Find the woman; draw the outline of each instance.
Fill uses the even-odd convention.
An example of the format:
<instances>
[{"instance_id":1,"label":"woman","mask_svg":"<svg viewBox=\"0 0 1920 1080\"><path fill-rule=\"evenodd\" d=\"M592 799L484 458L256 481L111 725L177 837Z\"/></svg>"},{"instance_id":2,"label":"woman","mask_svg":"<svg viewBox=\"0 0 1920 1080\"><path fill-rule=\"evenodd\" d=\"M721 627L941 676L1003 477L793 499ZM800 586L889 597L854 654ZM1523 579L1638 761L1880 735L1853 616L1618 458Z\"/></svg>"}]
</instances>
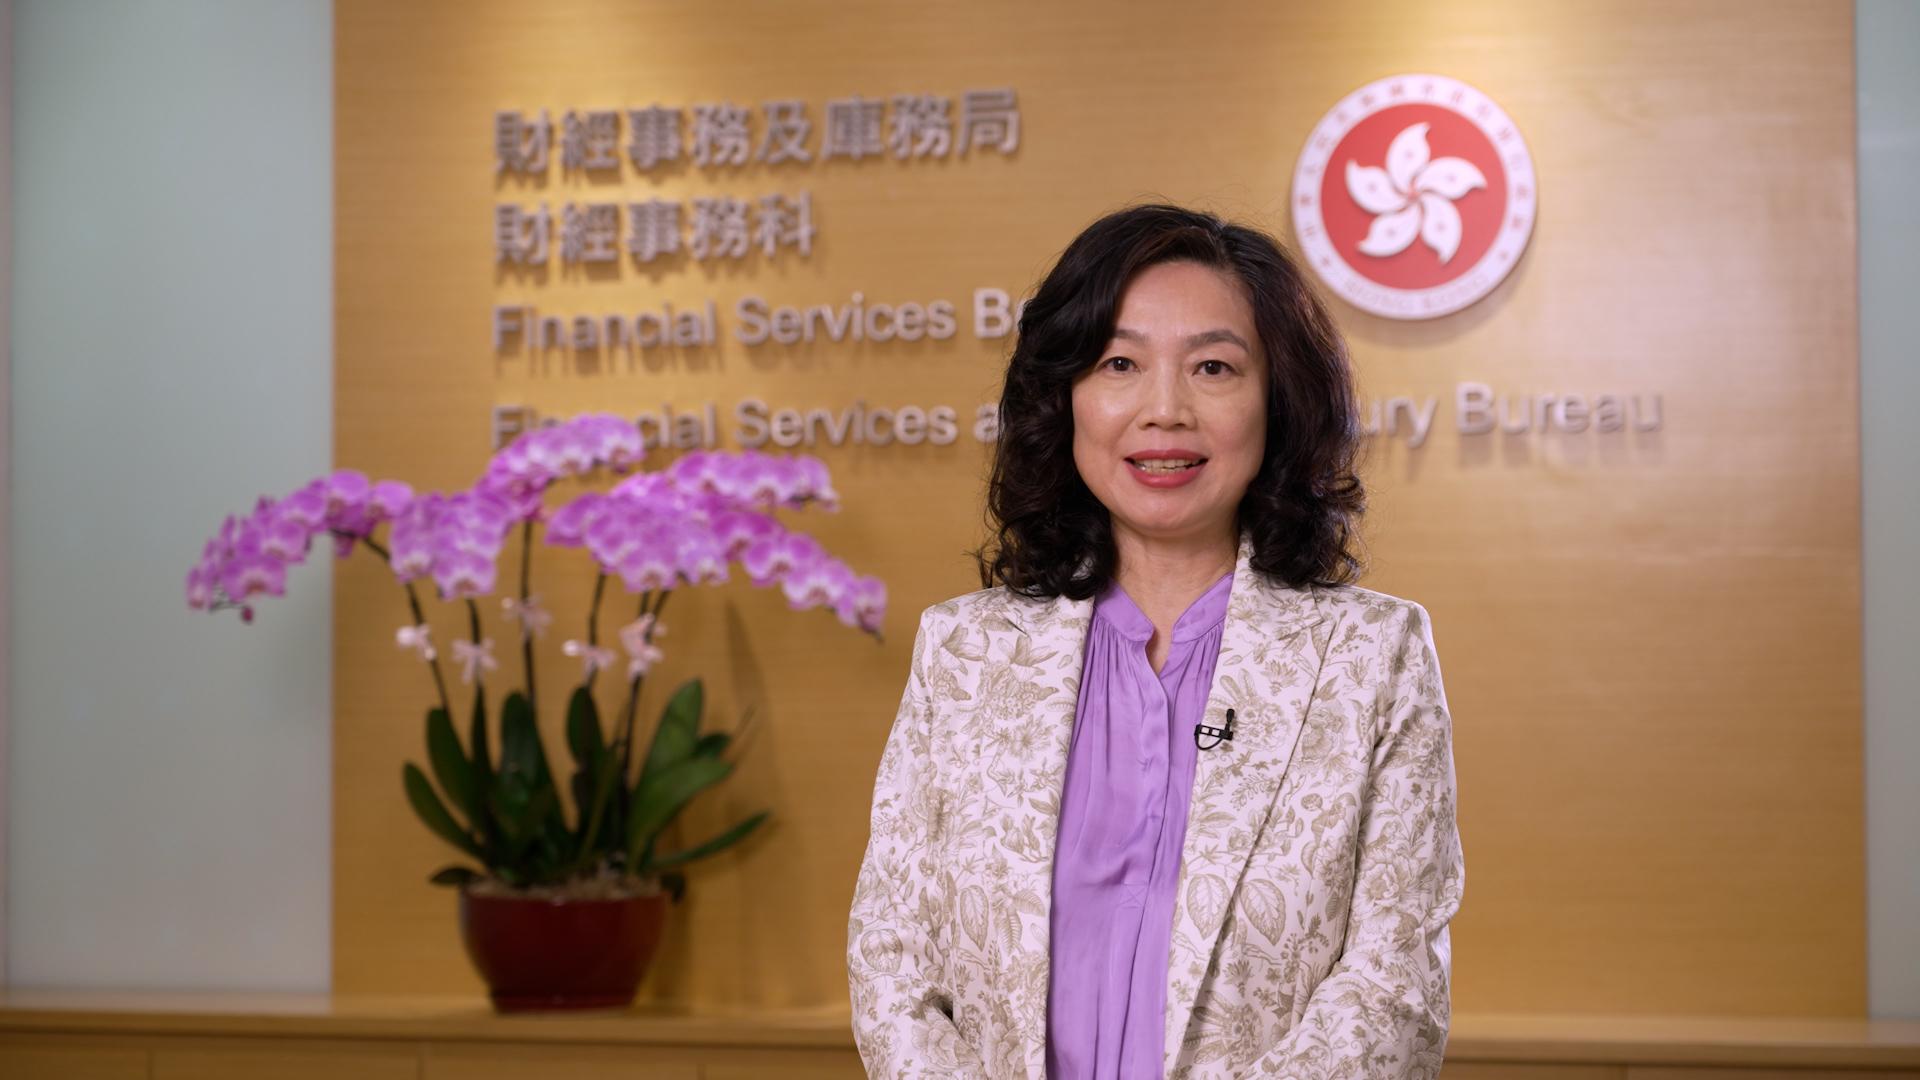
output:
<instances>
[{"instance_id":1,"label":"woman","mask_svg":"<svg viewBox=\"0 0 1920 1080\"><path fill-rule=\"evenodd\" d=\"M907 689L878 768L868 844L850 913L848 961L856 1043L872 1076L1127 1078L1163 1076L1434 1077L1440 1066L1449 1016L1449 925L1463 891L1449 718L1425 609L1355 585L1354 535L1364 496L1352 469L1359 439L1352 379L1339 335L1298 269L1266 234L1173 206L1141 206L1096 221L1070 245L1023 312L1001 399L1002 427L988 497L995 540L979 555L985 589L931 607L922 615Z\"/></svg>"}]
</instances>

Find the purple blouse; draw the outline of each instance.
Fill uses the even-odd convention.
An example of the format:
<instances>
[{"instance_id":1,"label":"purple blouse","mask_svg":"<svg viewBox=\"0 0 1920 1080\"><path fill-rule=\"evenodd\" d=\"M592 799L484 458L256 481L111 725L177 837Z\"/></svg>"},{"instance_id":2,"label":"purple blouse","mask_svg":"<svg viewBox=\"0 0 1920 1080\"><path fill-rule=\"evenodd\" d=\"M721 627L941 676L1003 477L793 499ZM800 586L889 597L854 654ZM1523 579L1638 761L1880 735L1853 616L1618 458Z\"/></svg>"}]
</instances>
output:
<instances>
[{"instance_id":1,"label":"purple blouse","mask_svg":"<svg viewBox=\"0 0 1920 1080\"><path fill-rule=\"evenodd\" d=\"M1154 625L1116 582L1096 599L1089 629L1059 817L1052 886L1047 1076L1061 1080L1161 1077L1164 1063L1164 1016L1172 917L1196 759L1193 728L1202 718L1221 641L1232 576L1228 572L1175 620L1165 664L1156 676L1146 655Z\"/></svg>"}]
</instances>

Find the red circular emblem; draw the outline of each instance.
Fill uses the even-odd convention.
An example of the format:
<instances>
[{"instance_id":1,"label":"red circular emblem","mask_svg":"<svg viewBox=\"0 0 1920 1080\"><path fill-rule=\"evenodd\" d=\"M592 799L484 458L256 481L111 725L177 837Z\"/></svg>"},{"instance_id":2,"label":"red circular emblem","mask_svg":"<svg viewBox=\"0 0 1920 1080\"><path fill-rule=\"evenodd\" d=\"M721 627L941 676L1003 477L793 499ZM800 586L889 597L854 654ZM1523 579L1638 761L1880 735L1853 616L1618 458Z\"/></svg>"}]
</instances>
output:
<instances>
[{"instance_id":1,"label":"red circular emblem","mask_svg":"<svg viewBox=\"0 0 1920 1080\"><path fill-rule=\"evenodd\" d=\"M1490 293L1515 266L1530 236L1538 197L1531 159L1517 127L1503 110L1476 89L1441 75L1403 74L1368 84L1343 99L1314 127L1297 161L1291 200L1296 237L1302 256L1333 292L1362 310L1397 319L1427 319L1459 311Z\"/></svg>"}]
</instances>

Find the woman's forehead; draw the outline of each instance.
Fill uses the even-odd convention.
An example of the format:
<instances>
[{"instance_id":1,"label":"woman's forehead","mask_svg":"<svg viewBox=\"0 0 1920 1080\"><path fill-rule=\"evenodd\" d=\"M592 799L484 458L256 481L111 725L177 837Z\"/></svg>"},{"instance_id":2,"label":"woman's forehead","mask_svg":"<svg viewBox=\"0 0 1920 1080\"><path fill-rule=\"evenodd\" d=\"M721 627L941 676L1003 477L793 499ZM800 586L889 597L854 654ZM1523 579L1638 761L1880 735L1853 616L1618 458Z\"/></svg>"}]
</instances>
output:
<instances>
[{"instance_id":1,"label":"woman's forehead","mask_svg":"<svg viewBox=\"0 0 1920 1080\"><path fill-rule=\"evenodd\" d=\"M1253 312L1245 285L1235 274L1210 266L1183 260L1150 265L1134 275L1122 290L1115 315L1117 329L1138 329L1137 323L1149 319L1163 324L1169 321L1196 320L1216 324L1251 324ZM1195 327L1191 332L1213 327Z\"/></svg>"},{"instance_id":2,"label":"woman's forehead","mask_svg":"<svg viewBox=\"0 0 1920 1080\"><path fill-rule=\"evenodd\" d=\"M1230 326L1217 326L1187 334L1182 339L1176 334L1170 336L1178 343L1189 349L1201 348L1211 344L1232 344L1251 351L1251 346L1242 333ZM1151 334L1125 326L1117 326L1111 337L1117 341L1130 341L1145 344L1151 343Z\"/></svg>"}]
</instances>

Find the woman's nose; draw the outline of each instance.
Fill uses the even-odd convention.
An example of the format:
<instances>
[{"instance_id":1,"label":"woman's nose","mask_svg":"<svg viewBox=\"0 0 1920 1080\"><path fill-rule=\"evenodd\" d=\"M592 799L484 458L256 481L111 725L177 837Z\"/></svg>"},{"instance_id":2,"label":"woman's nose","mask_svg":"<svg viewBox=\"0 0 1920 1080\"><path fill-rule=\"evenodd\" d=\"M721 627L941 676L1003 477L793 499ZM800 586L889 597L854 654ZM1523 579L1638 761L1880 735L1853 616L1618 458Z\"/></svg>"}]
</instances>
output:
<instances>
[{"instance_id":1,"label":"woman's nose","mask_svg":"<svg viewBox=\"0 0 1920 1080\"><path fill-rule=\"evenodd\" d=\"M1144 424L1156 426L1190 426L1193 421L1193 413L1186 386L1178 378L1158 377L1148 381L1146 389L1147 400L1143 404L1141 415Z\"/></svg>"}]
</instances>

